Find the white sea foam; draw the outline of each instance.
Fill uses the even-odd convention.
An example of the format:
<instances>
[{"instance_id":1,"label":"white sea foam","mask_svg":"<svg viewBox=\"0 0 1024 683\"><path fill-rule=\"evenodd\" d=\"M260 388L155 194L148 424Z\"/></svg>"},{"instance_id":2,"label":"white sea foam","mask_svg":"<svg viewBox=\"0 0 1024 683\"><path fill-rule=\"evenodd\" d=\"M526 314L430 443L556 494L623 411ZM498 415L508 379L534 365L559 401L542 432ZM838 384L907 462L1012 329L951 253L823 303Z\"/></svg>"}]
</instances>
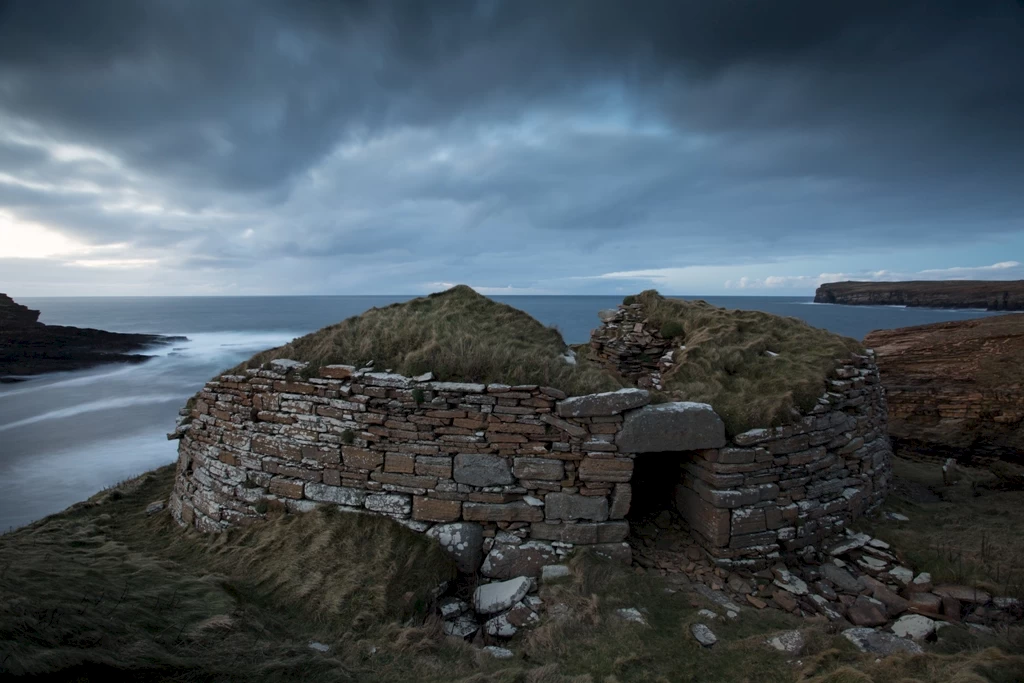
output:
<instances>
[{"instance_id":1,"label":"white sea foam","mask_svg":"<svg viewBox=\"0 0 1024 683\"><path fill-rule=\"evenodd\" d=\"M9 423L0 425L0 432L35 423L52 420L57 420L86 413L113 409L128 408L138 405L156 404L179 401L181 397L176 394L162 394L160 395L136 395L119 398L113 398L78 404L73 406L39 414Z\"/></svg>"}]
</instances>

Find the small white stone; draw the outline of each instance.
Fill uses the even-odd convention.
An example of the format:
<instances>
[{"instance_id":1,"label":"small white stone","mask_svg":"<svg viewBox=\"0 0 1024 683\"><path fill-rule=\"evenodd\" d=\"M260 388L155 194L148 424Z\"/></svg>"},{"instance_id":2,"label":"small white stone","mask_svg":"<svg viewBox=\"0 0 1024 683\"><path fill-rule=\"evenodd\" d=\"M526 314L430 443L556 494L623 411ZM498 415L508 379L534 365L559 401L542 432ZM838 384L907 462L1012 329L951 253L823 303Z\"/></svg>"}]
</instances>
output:
<instances>
[{"instance_id":1,"label":"small white stone","mask_svg":"<svg viewBox=\"0 0 1024 683\"><path fill-rule=\"evenodd\" d=\"M570 568L566 565L547 565L542 567L541 572L541 576L542 582L546 582L566 577L570 575Z\"/></svg>"},{"instance_id":2,"label":"small white stone","mask_svg":"<svg viewBox=\"0 0 1024 683\"><path fill-rule=\"evenodd\" d=\"M509 659L514 657L514 652L506 648L491 645L483 647L483 651L487 653L496 659Z\"/></svg>"},{"instance_id":3,"label":"small white stone","mask_svg":"<svg viewBox=\"0 0 1024 683\"><path fill-rule=\"evenodd\" d=\"M716 613L708 609L702 609L698 611L698 615L706 619L711 620L715 620L719 617Z\"/></svg>"},{"instance_id":4,"label":"small white stone","mask_svg":"<svg viewBox=\"0 0 1024 683\"><path fill-rule=\"evenodd\" d=\"M516 634L517 628L508 621L507 614L502 614L488 620L484 625L485 632L489 635L497 637L510 638Z\"/></svg>"},{"instance_id":5,"label":"small white stone","mask_svg":"<svg viewBox=\"0 0 1024 683\"><path fill-rule=\"evenodd\" d=\"M316 641L310 641L308 645L309 648L319 652L327 652L330 650L330 646Z\"/></svg>"},{"instance_id":6,"label":"small white stone","mask_svg":"<svg viewBox=\"0 0 1024 683\"><path fill-rule=\"evenodd\" d=\"M803 633L799 630L790 630L776 635L765 641L770 647L790 655L799 655L802 651L806 642Z\"/></svg>"},{"instance_id":7,"label":"small white stone","mask_svg":"<svg viewBox=\"0 0 1024 683\"><path fill-rule=\"evenodd\" d=\"M690 626L691 633L696 640L704 647L710 648L716 643L718 639L708 626L704 624L698 623Z\"/></svg>"},{"instance_id":8,"label":"small white stone","mask_svg":"<svg viewBox=\"0 0 1024 683\"><path fill-rule=\"evenodd\" d=\"M646 626L647 624L647 620L639 610L635 608L620 608L616 610L616 615L627 622L636 623Z\"/></svg>"},{"instance_id":9,"label":"small white stone","mask_svg":"<svg viewBox=\"0 0 1024 683\"><path fill-rule=\"evenodd\" d=\"M506 610L524 597L528 592L533 583L529 577L518 577L510 580L480 585L475 590L473 600L476 611L482 614L492 614Z\"/></svg>"},{"instance_id":10,"label":"small white stone","mask_svg":"<svg viewBox=\"0 0 1024 683\"><path fill-rule=\"evenodd\" d=\"M535 507L540 507L544 506L544 501L538 498L531 496L524 496L522 500L530 506Z\"/></svg>"}]
</instances>

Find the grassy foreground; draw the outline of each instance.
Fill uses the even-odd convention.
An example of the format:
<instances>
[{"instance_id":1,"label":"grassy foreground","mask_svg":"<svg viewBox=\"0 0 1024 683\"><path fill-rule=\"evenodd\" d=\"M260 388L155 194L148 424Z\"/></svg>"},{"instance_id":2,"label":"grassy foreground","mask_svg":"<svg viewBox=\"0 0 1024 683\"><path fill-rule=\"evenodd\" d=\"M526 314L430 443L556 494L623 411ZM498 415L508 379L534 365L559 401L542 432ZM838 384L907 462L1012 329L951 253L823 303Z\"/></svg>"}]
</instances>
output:
<instances>
[{"instance_id":1,"label":"grassy foreground","mask_svg":"<svg viewBox=\"0 0 1024 683\"><path fill-rule=\"evenodd\" d=\"M147 517L146 503L167 497L174 471L168 466L0 538L0 678L26 674L52 681L106 681L117 677L148 681L459 681L478 683L524 683L662 681L950 682L1019 681L1024 665L1019 632L980 637L956 626L942 630L942 639L921 657L897 656L878 661L857 651L822 622L748 608L734 622L708 622L721 640L712 650L702 650L688 634L703 602L682 585L671 588L663 579L582 555L572 560L572 577L541 589L549 613L540 626L517 637L508 645L517 655L512 660L496 661L470 645L445 639L426 608L430 589L451 575L451 566L426 539L378 517L320 512L280 517L259 526L207 537L175 526L166 511ZM804 628L810 642L804 654L794 660L763 646L765 636L784 628ZM614 614L619 607L636 607L646 612L649 627L624 622ZM968 503L983 522L989 502L984 495ZM912 520L927 521L931 503L919 503ZM913 528L899 530L906 540L936 534ZM310 640L331 646L326 654L308 648ZM563 618L550 615L555 604L567 607Z\"/></svg>"},{"instance_id":2,"label":"grassy foreground","mask_svg":"<svg viewBox=\"0 0 1024 683\"><path fill-rule=\"evenodd\" d=\"M663 375L663 386L683 399L711 404L733 434L755 427L774 426L791 422L812 407L823 393L837 360L849 358L852 352L864 352L860 342L809 325L798 319L754 311L731 310L713 306L703 301L688 301L665 298L652 289L631 298L642 305L655 329L682 330L681 341L685 348L674 353L675 367Z\"/></svg>"}]
</instances>

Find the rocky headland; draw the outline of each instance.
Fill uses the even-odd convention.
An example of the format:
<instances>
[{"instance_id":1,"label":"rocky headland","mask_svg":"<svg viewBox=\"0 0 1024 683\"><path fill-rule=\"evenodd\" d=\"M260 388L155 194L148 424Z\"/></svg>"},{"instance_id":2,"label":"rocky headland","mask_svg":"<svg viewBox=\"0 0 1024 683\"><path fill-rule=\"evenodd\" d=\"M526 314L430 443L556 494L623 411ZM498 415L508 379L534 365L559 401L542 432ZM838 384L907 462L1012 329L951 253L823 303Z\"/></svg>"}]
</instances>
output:
<instances>
[{"instance_id":1,"label":"rocky headland","mask_svg":"<svg viewBox=\"0 0 1024 683\"><path fill-rule=\"evenodd\" d=\"M853 305L896 305L914 307L953 308L970 308L992 310L1019 311L1024 310L1024 280L1011 281L918 281L896 282L866 282L850 281L821 284L816 291L814 301L818 303Z\"/></svg>"},{"instance_id":2,"label":"rocky headland","mask_svg":"<svg viewBox=\"0 0 1024 683\"><path fill-rule=\"evenodd\" d=\"M898 449L955 457L992 456L1024 463L1024 341L1024 315L1012 314L996 317L950 322L871 332L865 339L866 346L874 349L888 399L889 433Z\"/></svg>"},{"instance_id":3,"label":"rocky headland","mask_svg":"<svg viewBox=\"0 0 1024 683\"><path fill-rule=\"evenodd\" d=\"M151 356L135 353L149 347L185 340L185 338L158 335L117 333L88 328L48 325L38 322L40 312L17 303L7 295L0 293L0 382L13 380L19 376L34 375L48 372L76 370L113 362L141 363Z\"/></svg>"}]
</instances>

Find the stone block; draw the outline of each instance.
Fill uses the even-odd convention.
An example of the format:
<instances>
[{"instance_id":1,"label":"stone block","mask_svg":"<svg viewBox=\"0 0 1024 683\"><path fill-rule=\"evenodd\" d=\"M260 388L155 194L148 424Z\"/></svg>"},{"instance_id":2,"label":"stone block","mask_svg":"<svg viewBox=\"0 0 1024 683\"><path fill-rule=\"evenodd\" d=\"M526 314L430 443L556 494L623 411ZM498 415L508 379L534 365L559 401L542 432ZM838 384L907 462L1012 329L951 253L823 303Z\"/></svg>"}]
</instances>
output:
<instances>
[{"instance_id":1,"label":"stone block","mask_svg":"<svg viewBox=\"0 0 1024 683\"><path fill-rule=\"evenodd\" d=\"M342 446L342 459L345 466L357 469L373 470L383 464L384 460L383 454L366 449L353 446Z\"/></svg>"},{"instance_id":2,"label":"stone block","mask_svg":"<svg viewBox=\"0 0 1024 683\"><path fill-rule=\"evenodd\" d=\"M633 460L628 458L602 458L586 457L581 461L578 474L580 480L586 482L628 482L632 479L633 465Z\"/></svg>"},{"instance_id":3,"label":"stone block","mask_svg":"<svg viewBox=\"0 0 1024 683\"><path fill-rule=\"evenodd\" d=\"M499 455L466 453L456 455L454 461L453 479L458 483L481 487L512 484L514 480L508 458Z\"/></svg>"},{"instance_id":4,"label":"stone block","mask_svg":"<svg viewBox=\"0 0 1024 683\"><path fill-rule=\"evenodd\" d=\"M483 530L480 524L465 522L459 523L439 524L429 529L425 535L436 539L444 551L453 558L459 571L466 574L475 574L478 570L483 559Z\"/></svg>"},{"instance_id":5,"label":"stone block","mask_svg":"<svg viewBox=\"0 0 1024 683\"><path fill-rule=\"evenodd\" d=\"M534 540L519 544L495 543L485 558L479 572L488 578L507 579L522 576L539 577L544 566L558 563L558 557L553 547L548 543Z\"/></svg>"},{"instance_id":6,"label":"stone block","mask_svg":"<svg viewBox=\"0 0 1024 683\"><path fill-rule=\"evenodd\" d=\"M531 506L521 500L516 502L492 504L486 503L476 503L468 502L463 505L463 518L468 521L498 521L521 522L539 522L545 517L541 508Z\"/></svg>"},{"instance_id":7,"label":"stone block","mask_svg":"<svg viewBox=\"0 0 1024 683\"><path fill-rule=\"evenodd\" d=\"M305 497L314 501L357 507L363 505L368 492L358 489L310 482L305 484Z\"/></svg>"},{"instance_id":8,"label":"stone block","mask_svg":"<svg viewBox=\"0 0 1024 683\"><path fill-rule=\"evenodd\" d=\"M625 483L619 483L615 485L611 500L609 511L609 519L622 519L628 514L631 505L632 491L631 484Z\"/></svg>"},{"instance_id":9,"label":"stone block","mask_svg":"<svg viewBox=\"0 0 1024 683\"><path fill-rule=\"evenodd\" d=\"M448 479L452 477L452 458L445 456L433 456L421 455L416 458L415 469L416 474L444 479Z\"/></svg>"},{"instance_id":10,"label":"stone block","mask_svg":"<svg viewBox=\"0 0 1024 683\"><path fill-rule=\"evenodd\" d=\"M560 460L544 458L516 457L514 461L513 473L516 477L523 479L553 481L560 481L564 476L564 463Z\"/></svg>"},{"instance_id":11,"label":"stone block","mask_svg":"<svg viewBox=\"0 0 1024 683\"><path fill-rule=\"evenodd\" d=\"M767 525L765 511L763 508L740 508L732 510L731 525L731 535L742 535L765 531L767 530Z\"/></svg>"},{"instance_id":12,"label":"stone block","mask_svg":"<svg viewBox=\"0 0 1024 683\"><path fill-rule=\"evenodd\" d=\"M650 394L646 390L630 388L625 388L614 392L610 392L571 397L560 401L556 407L558 415L562 417L585 417L615 415L624 411L643 406L650 402Z\"/></svg>"},{"instance_id":13,"label":"stone block","mask_svg":"<svg viewBox=\"0 0 1024 683\"><path fill-rule=\"evenodd\" d=\"M462 501L452 500L444 500L414 495L412 516L414 520L440 522L452 522L458 520L461 515Z\"/></svg>"},{"instance_id":14,"label":"stone block","mask_svg":"<svg viewBox=\"0 0 1024 683\"><path fill-rule=\"evenodd\" d=\"M301 499L303 496L305 481L276 477L274 477L270 483L269 490L271 494L287 498L296 499Z\"/></svg>"},{"instance_id":15,"label":"stone block","mask_svg":"<svg viewBox=\"0 0 1024 683\"><path fill-rule=\"evenodd\" d=\"M677 485L675 491L675 503L678 511L688 523L693 531L698 532L712 547L724 547L729 544L730 530L730 513L728 509L717 508L703 499L693 490L683 485Z\"/></svg>"},{"instance_id":16,"label":"stone block","mask_svg":"<svg viewBox=\"0 0 1024 683\"><path fill-rule=\"evenodd\" d=\"M558 493L550 493L545 496L545 517L549 520L577 520L584 519L594 521L603 521L608 519L609 510L607 497L599 496L584 496L576 494Z\"/></svg>"},{"instance_id":17,"label":"stone block","mask_svg":"<svg viewBox=\"0 0 1024 683\"><path fill-rule=\"evenodd\" d=\"M628 413L616 438L616 443L621 453L675 452L717 448L726 444L724 423L708 404L689 402L673 402L646 406Z\"/></svg>"},{"instance_id":18,"label":"stone block","mask_svg":"<svg viewBox=\"0 0 1024 683\"><path fill-rule=\"evenodd\" d=\"M408 516L411 511L411 496L406 494L388 493L367 494L364 505L369 510L391 516L404 517Z\"/></svg>"}]
</instances>

